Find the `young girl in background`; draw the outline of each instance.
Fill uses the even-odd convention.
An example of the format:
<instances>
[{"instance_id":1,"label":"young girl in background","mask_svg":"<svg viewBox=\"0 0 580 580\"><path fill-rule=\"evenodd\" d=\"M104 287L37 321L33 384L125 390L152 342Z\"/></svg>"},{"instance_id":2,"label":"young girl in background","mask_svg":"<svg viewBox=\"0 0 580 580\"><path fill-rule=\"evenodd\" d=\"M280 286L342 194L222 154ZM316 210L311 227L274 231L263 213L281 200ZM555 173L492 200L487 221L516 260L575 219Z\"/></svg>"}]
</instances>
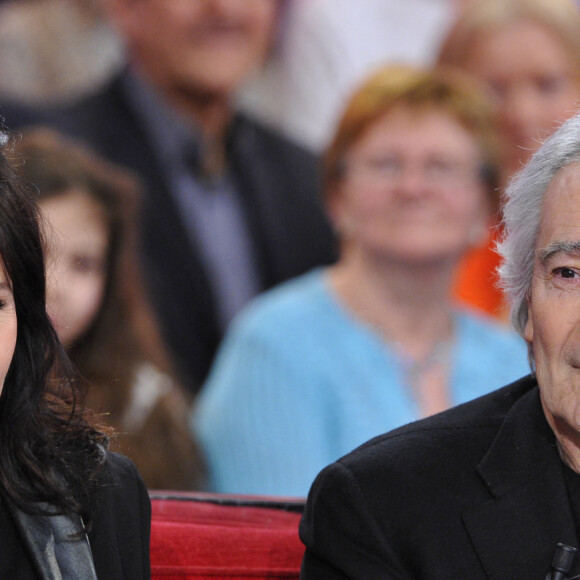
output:
<instances>
[{"instance_id":1,"label":"young girl in background","mask_svg":"<svg viewBox=\"0 0 580 580\"><path fill-rule=\"evenodd\" d=\"M171 379L171 368L142 288L137 260L134 221L138 191L137 182L124 171L110 165L79 145L47 129L38 128L25 131L15 146L14 164L18 173L37 189L39 206L44 219L47 260L47 309L60 339L81 377L88 385L86 404L116 430L113 447L132 457L149 489L195 489L201 487L201 460L185 424L189 403L182 389Z\"/></svg>"}]
</instances>

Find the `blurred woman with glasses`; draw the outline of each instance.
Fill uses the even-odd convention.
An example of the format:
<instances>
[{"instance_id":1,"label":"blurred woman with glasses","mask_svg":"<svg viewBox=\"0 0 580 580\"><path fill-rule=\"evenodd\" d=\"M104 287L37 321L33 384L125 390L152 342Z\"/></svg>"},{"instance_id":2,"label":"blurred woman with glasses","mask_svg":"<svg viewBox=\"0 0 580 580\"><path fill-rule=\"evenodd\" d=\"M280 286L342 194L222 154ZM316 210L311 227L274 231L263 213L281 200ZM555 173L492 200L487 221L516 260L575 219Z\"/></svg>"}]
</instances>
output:
<instances>
[{"instance_id":1,"label":"blurred woman with glasses","mask_svg":"<svg viewBox=\"0 0 580 580\"><path fill-rule=\"evenodd\" d=\"M374 435L481 395L529 372L524 341L485 317L459 308L450 297L457 266L468 249L484 241L495 204L498 173L496 139L488 105L477 88L458 73L389 67L375 72L351 98L325 155L324 188L328 211L340 240L340 258L334 266L313 271L262 295L237 319L225 341L200 398L193 423L208 458L212 486L219 491L303 496L319 469Z\"/></svg>"}]
</instances>

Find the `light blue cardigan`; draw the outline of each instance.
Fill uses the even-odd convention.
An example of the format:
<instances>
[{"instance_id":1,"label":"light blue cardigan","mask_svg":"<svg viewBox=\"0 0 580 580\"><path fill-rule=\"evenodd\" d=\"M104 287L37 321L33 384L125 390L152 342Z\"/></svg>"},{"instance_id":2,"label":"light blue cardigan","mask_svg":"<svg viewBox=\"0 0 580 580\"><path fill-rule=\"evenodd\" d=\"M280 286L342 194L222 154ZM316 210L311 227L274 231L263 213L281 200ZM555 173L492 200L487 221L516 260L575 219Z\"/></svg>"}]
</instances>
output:
<instances>
[{"instance_id":1,"label":"light blue cardigan","mask_svg":"<svg viewBox=\"0 0 580 580\"><path fill-rule=\"evenodd\" d=\"M377 334L354 318L339 304L327 286L324 270L317 269L259 296L235 321L223 344L192 416L191 424L207 456L212 489L221 492L305 496L317 473L326 465L370 438L419 418L415 402L404 384L402 368L394 353ZM474 313L457 310L455 314L455 343L453 347L451 384L453 404L458 404L487 393L529 373L526 344L521 338L488 319Z\"/></svg>"}]
</instances>

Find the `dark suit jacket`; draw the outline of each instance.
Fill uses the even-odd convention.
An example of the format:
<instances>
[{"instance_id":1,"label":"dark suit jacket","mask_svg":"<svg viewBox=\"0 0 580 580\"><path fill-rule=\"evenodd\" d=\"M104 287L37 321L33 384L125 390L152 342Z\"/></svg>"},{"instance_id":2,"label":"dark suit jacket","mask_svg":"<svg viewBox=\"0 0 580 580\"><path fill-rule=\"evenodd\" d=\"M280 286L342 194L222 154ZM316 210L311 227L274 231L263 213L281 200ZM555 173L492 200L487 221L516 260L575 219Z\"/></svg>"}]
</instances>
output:
<instances>
[{"instance_id":1,"label":"dark suit jacket","mask_svg":"<svg viewBox=\"0 0 580 580\"><path fill-rule=\"evenodd\" d=\"M138 580L150 578L149 550L150 546L151 506L148 492L133 463L123 456L109 452L106 471L101 477L92 505L93 526L88 535L98 578L109 580Z\"/></svg>"},{"instance_id":2,"label":"dark suit jacket","mask_svg":"<svg viewBox=\"0 0 580 580\"><path fill-rule=\"evenodd\" d=\"M150 142L139 120L128 104L122 88L121 77L117 77L99 93L58 111L39 114L38 119L82 139L107 158L135 170L143 179L146 189L141 218L142 250L148 286L166 338L180 368L194 391L205 377L221 337L213 297L198 251L192 247L181 217L168 188L167 176L155 157L155 144ZM243 201L264 289L300 274L315 266L332 262L335 257L333 235L320 203L317 160L309 153L240 114L233 123L228 150L230 165ZM11 117L8 109L6 123L11 128L19 128L23 124L17 113Z\"/></svg>"},{"instance_id":3,"label":"dark suit jacket","mask_svg":"<svg viewBox=\"0 0 580 580\"><path fill-rule=\"evenodd\" d=\"M91 514L93 521L88 544L79 517L59 515L51 516L25 514L8 501L9 507L39 578L43 580L92 580L96 579L117 580L145 580L150 578L149 552L151 509L148 493L133 464L125 457L110 453L104 468L100 474L92 502Z\"/></svg>"},{"instance_id":4,"label":"dark suit jacket","mask_svg":"<svg viewBox=\"0 0 580 580\"><path fill-rule=\"evenodd\" d=\"M372 440L324 470L313 484L300 528L300 535L307 548L300 577L306 579L448 579L545 580L558 542L578 547L577 536L554 437L544 417L535 380L527 377L510 386L429 419L414 423Z\"/></svg>"}]
</instances>

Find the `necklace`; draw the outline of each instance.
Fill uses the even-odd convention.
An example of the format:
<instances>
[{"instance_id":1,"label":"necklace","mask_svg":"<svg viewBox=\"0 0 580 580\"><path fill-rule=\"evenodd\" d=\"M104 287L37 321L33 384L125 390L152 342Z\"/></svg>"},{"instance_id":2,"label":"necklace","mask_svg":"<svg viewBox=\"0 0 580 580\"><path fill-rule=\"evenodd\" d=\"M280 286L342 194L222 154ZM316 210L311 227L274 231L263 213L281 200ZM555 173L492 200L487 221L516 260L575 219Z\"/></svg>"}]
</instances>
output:
<instances>
[{"instance_id":1,"label":"necklace","mask_svg":"<svg viewBox=\"0 0 580 580\"><path fill-rule=\"evenodd\" d=\"M402 344L398 342L394 342L390 343L394 350L397 358L403 369L406 382L414 394L418 396L420 383L427 372L439 366L445 371L449 365L451 356L452 344L450 340L436 342L430 352L424 357L420 359L414 358Z\"/></svg>"},{"instance_id":2,"label":"necklace","mask_svg":"<svg viewBox=\"0 0 580 580\"><path fill-rule=\"evenodd\" d=\"M426 374L438 367L441 372L439 379L433 380L433 374L429 378L431 382L439 383L445 390L454 336L454 319L450 308L446 307L447 329L440 333L444 335L445 339L436 341L426 355L419 358L414 356L400 341L394 340L384 326L380 324L369 306L369 300L364 301L360 293L360 285L351 286L345 283L344 277L337 276L338 271L335 269L330 271L330 288L346 312L353 315L359 323L366 327L382 341L384 345L389 347L403 370L404 381L416 400L419 401L423 398L421 386L425 382Z\"/></svg>"}]
</instances>

